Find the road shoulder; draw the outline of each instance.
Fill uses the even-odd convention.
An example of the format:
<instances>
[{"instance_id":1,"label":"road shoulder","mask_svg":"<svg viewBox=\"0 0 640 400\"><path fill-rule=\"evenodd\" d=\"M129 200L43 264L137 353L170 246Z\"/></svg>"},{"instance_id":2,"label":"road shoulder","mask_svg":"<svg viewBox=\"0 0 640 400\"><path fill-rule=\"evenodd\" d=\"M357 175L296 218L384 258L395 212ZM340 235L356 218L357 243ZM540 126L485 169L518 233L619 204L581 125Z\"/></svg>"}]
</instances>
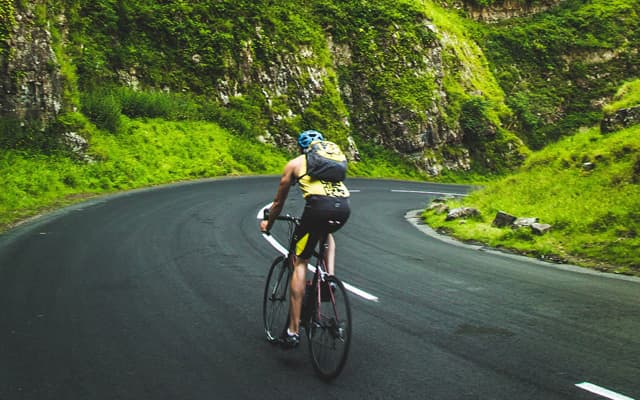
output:
<instances>
[{"instance_id":1,"label":"road shoulder","mask_svg":"<svg viewBox=\"0 0 640 400\"><path fill-rule=\"evenodd\" d=\"M448 244L473 250L481 251L509 258L521 260L526 260L531 263L546 267L553 268L584 274L599 276L605 278L624 280L640 284L640 278L632 276L615 274L598 271L570 264L561 264L553 263L522 255L515 254L480 244L466 243L440 233L436 231L428 225L422 220L421 215L424 210L409 210L405 215L405 219L414 227L428 236Z\"/></svg>"}]
</instances>

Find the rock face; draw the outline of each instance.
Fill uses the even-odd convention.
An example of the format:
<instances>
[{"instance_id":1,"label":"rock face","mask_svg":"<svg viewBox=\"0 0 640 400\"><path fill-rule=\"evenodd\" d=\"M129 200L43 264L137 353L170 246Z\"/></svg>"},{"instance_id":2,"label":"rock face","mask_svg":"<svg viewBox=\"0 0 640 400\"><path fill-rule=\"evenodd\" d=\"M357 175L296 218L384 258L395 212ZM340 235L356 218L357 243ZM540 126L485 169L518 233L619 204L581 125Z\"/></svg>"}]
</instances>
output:
<instances>
[{"instance_id":1,"label":"rock face","mask_svg":"<svg viewBox=\"0 0 640 400\"><path fill-rule=\"evenodd\" d=\"M292 38L294 45L282 47L267 34L268 28L255 25L229 54L212 62L197 51L189 53L186 61L204 77L196 93L204 92L224 106L241 108L245 101L259 111L255 117L263 131L255 135L257 141L295 149L296 145L291 130L301 120L312 125L317 120L329 120L348 142L352 159L358 159L358 150L355 139L379 145L406 156L420 169L436 176L444 170L469 170L473 160L481 159L485 147L467 143L459 118L460 99L449 99L447 76L453 74L460 85L449 92L457 94L462 91L471 96L482 97L484 93L473 84L478 80L473 69L454 51L463 39L442 31L417 12L407 27L395 22L384 26L372 24L373 40L362 41L359 34L338 36L327 26L313 43L301 43ZM22 5L22 11L16 10L16 23L10 38L10 53L0 60L0 112L2 117L40 122L43 126L55 119L62 109L70 108L63 100L63 84L67 85L60 72L60 64L53 50L51 33L33 11L42 0ZM63 44L75 58L64 62L86 67L77 72L79 82L106 78L137 90L147 88L170 91L191 90L160 74L145 74L144 59L119 58L108 51L101 55L100 71L94 62L89 69L83 57L84 42ZM491 153L502 159L518 158L520 142L513 144L510 138L508 149L503 141L495 140L502 148ZM163 43L149 52L160 55L176 46L171 43ZM175 56L166 62L179 68L183 59ZM470 43L463 53L472 55L475 44ZM73 41L76 36L70 32L61 36ZM96 42L92 46L102 48L111 44ZM86 22L89 27L100 25L98 21ZM211 46L201 46L215 48L215 37L211 35ZM480 139L490 143L494 136ZM85 40L94 32L87 29ZM107 38L111 33L98 31Z\"/></svg>"},{"instance_id":2,"label":"rock face","mask_svg":"<svg viewBox=\"0 0 640 400\"><path fill-rule=\"evenodd\" d=\"M494 4L488 7L471 6L466 8L472 18L490 23L494 23L506 19L528 16L542 12L566 0L548 0L533 2L529 1L507 0L502 1L498 1Z\"/></svg>"},{"instance_id":3,"label":"rock face","mask_svg":"<svg viewBox=\"0 0 640 400\"><path fill-rule=\"evenodd\" d=\"M8 56L1 60L0 69L0 116L6 118L39 122L42 127L54 119L62 108L62 88L59 64L53 51L51 34L46 28L37 24L36 19L32 11L16 11L15 19L16 23L9 41L10 50Z\"/></svg>"},{"instance_id":4,"label":"rock face","mask_svg":"<svg viewBox=\"0 0 640 400\"><path fill-rule=\"evenodd\" d=\"M347 79L340 79L339 88L343 99L351 113L351 124L357 131L362 132L368 141L392 149L413 159L418 167L433 175L438 175L443 169L466 170L470 169L470 158L469 151L461 146L463 135L459 125L445 120L446 111L449 104L444 85L445 70L443 56L445 49L441 40L434 40L427 44L414 44L414 52L421 55L419 58L399 55L388 68L395 71L411 71L411 79L429 81L433 87L427 102L412 108L399 106L391 101L385 90L376 93L369 74L352 67L363 63L347 44L336 45L329 39L329 47L337 70L350 71ZM436 28L425 19L420 26L425 36L436 32ZM392 34L387 45L390 49L399 45L395 41L400 34ZM443 152L442 149L449 146L457 146L461 149L456 152ZM437 157L430 157L424 151L429 149L431 154L437 154ZM395 72L396 77L402 72Z\"/></svg>"},{"instance_id":5,"label":"rock face","mask_svg":"<svg viewBox=\"0 0 640 400\"><path fill-rule=\"evenodd\" d=\"M622 109L610 115L606 115L601 122L601 133L607 133L626 128L640 123L640 106Z\"/></svg>"}]
</instances>

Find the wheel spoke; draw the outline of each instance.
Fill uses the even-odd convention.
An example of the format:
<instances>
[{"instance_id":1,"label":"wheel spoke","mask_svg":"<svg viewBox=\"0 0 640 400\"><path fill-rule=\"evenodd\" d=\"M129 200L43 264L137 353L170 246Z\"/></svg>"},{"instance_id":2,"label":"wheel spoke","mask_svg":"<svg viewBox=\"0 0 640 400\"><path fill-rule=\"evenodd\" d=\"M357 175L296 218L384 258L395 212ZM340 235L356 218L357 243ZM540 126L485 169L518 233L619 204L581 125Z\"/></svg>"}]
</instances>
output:
<instances>
[{"instance_id":1,"label":"wheel spoke","mask_svg":"<svg viewBox=\"0 0 640 400\"><path fill-rule=\"evenodd\" d=\"M333 289L325 288L330 290L329 301L323 301L318 304L319 309L315 314L315 319L310 325L309 344L313 365L319 375L326 379L332 379L339 375L345 364L348 354L351 335L351 315L347 296L344 287L337 278L328 276L326 284L332 281Z\"/></svg>"},{"instance_id":2,"label":"wheel spoke","mask_svg":"<svg viewBox=\"0 0 640 400\"><path fill-rule=\"evenodd\" d=\"M263 317L265 333L269 341L275 342L286 326L288 319L289 303L288 299L290 271L288 267L288 260L283 257L279 257L273 263L270 269L266 284L263 305Z\"/></svg>"}]
</instances>

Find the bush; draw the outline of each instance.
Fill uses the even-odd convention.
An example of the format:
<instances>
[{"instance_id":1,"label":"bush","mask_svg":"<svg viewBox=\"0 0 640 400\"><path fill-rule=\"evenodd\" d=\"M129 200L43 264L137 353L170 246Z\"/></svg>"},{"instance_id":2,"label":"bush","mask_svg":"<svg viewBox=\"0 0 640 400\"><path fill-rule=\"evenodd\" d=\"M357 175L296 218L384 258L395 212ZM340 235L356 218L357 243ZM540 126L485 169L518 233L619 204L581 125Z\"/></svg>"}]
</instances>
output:
<instances>
[{"instance_id":1,"label":"bush","mask_svg":"<svg viewBox=\"0 0 640 400\"><path fill-rule=\"evenodd\" d=\"M191 99L188 95L177 94L169 92L151 91L140 91L125 87L122 87L114 90L114 94L119 100L122 106L122 113L131 118L138 118L142 117L151 118L163 118L173 120L183 120L200 116L200 107L195 100Z\"/></svg>"},{"instance_id":2,"label":"bush","mask_svg":"<svg viewBox=\"0 0 640 400\"><path fill-rule=\"evenodd\" d=\"M487 116L488 104L486 100L480 97L472 97L472 98L463 103L461 108L460 125L464 135L463 141L468 144L471 145L477 142L482 142L487 141L485 137L495 132Z\"/></svg>"},{"instance_id":3,"label":"bush","mask_svg":"<svg viewBox=\"0 0 640 400\"><path fill-rule=\"evenodd\" d=\"M112 133L117 133L122 126L121 118L122 106L117 97L109 89L99 89L82 94L81 98L81 111L99 128L104 129Z\"/></svg>"}]
</instances>

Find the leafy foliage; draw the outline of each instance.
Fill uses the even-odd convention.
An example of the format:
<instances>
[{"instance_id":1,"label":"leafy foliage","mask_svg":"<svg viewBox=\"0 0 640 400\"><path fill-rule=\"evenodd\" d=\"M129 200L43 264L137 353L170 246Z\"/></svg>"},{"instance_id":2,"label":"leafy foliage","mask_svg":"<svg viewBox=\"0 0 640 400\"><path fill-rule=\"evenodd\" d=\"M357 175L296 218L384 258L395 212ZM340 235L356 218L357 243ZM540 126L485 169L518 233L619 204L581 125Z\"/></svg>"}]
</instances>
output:
<instances>
[{"instance_id":1,"label":"leafy foliage","mask_svg":"<svg viewBox=\"0 0 640 400\"><path fill-rule=\"evenodd\" d=\"M12 27L16 24L14 13L14 6L12 0L0 0L0 62L5 57L9 50L9 46L7 45L6 41L9 37Z\"/></svg>"},{"instance_id":2,"label":"leafy foliage","mask_svg":"<svg viewBox=\"0 0 640 400\"><path fill-rule=\"evenodd\" d=\"M506 0L463 0L461 2L472 6L481 7L499 6L504 4ZM513 4L514 3L523 5L533 5L543 3L545 2L542 0L513 0L509 3Z\"/></svg>"},{"instance_id":3,"label":"leafy foliage","mask_svg":"<svg viewBox=\"0 0 640 400\"><path fill-rule=\"evenodd\" d=\"M132 120L122 116L121 131L127 134L114 135L95 129L80 117L71 115L64 119L66 124L81 130L88 129L84 134L91 137L89 156L95 161L90 163L77 161L63 153L57 152L46 155L36 150L0 150L0 179L3 183L3 189L0 193L0 229L5 228L14 221L50 207L68 204L96 194L128 189L182 180L228 175L238 175L260 173L279 173L289 155L276 149L262 146L250 140L234 136L217 125L206 122L168 122L160 119Z\"/></svg>"},{"instance_id":4,"label":"leafy foliage","mask_svg":"<svg viewBox=\"0 0 640 400\"><path fill-rule=\"evenodd\" d=\"M626 83L618 90L613 98L613 103L608 104L602 109L607 113L612 113L620 109L634 107L640 105L640 78Z\"/></svg>"},{"instance_id":5,"label":"leafy foliage","mask_svg":"<svg viewBox=\"0 0 640 400\"><path fill-rule=\"evenodd\" d=\"M481 221L469 221L464 225L454 222L445 222L443 215L425 214L427 221L434 226L448 229L460 238L479 240L494 246L516 249L522 252L540 257L553 258L609 270L640 275L640 221L640 139L640 125L604 136L595 128L586 130L558 142L530 156L517 174L491 182L487 182L482 189L472 193L459 204L480 209L482 217ZM508 228L499 229L491 226L492 221L499 210L521 217L538 217L540 222L552 224L552 230L543 236L527 235ZM585 163L592 163L596 168L585 168Z\"/></svg>"},{"instance_id":6,"label":"leafy foliage","mask_svg":"<svg viewBox=\"0 0 640 400\"><path fill-rule=\"evenodd\" d=\"M114 133L119 132L121 125L121 118L122 106L118 98L112 93L104 89L89 92L83 95L82 102L82 112L98 127Z\"/></svg>"},{"instance_id":7,"label":"leafy foliage","mask_svg":"<svg viewBox=\"0 0 640 400\"><path fill-rule=\"evenodd\" d=\"M640 34L637 24L640 2L636 0L596 0L587 2L568 0L546 12L532 17L512 20L495 25L479 26L476 32L480 43L484 43L487 56L496 70L496 75L507 96L507 103L515 112L518 131L527 144L537 150L582 126L590 126L600 121L602 113L598 104L601 99L612 95L622 81L638 76L640 61L638 49Z\"/></svg>"}]
</instances>

